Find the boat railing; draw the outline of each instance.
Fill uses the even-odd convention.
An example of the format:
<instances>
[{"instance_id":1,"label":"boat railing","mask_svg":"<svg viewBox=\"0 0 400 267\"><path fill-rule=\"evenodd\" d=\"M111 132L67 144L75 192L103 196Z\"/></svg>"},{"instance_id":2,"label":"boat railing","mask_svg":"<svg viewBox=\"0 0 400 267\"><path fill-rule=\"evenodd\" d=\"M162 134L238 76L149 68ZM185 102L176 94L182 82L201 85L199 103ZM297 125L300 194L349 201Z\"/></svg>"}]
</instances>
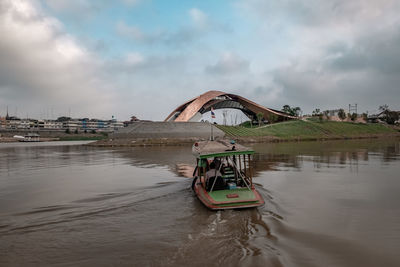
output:
<instances>
[{"instance_id":1,"label":"boat railing","mask_svg":"<svg viewBox=\"0 0 400 267\"><path fill-rule=\"evenodd\" d=\"M211 188L210 192L212 192L212 190L213 190L215 185L218 178L219 177L215 177L213 183L212 187ZM221 173L221 169L223 165L224 164L219 164L218 172Z\"/></svg>"},{"instance_id":2,"label":"boat railing","mask_svg":"<svg viewBox=\"0 0 400 267\"><path fill-rule=\"evenodd\" d=\"M238 167L236 163L231 158L227 158L228 164L231 164L229 165L233 166L233 171L230 172L223 175L221 178L235 178L235 180L237 176L235 173L239 174L238 175L242 180L248 189L251 190L250 184L247 180L247 178ZM215 178L212 185L210 192L212 192L215 186L218 177L215 177ZM220 164L218 171L221 172L221 167L222 169L223 164Z\"/></svg>"},{"instance_id":3,"label":"boat railing","mask_svg":"<svg viewBox=\"0 0 400 267\"><path fill-rule=\"evenodd\" d=\"M248 189L251 190L250 186L249 185L246 180L245 176L241 173L240 169L238 168L236 163L233 160L229 159L231 161L232 167L233 165L235 169L242 179Z\"/></svg>"}]
</instances>

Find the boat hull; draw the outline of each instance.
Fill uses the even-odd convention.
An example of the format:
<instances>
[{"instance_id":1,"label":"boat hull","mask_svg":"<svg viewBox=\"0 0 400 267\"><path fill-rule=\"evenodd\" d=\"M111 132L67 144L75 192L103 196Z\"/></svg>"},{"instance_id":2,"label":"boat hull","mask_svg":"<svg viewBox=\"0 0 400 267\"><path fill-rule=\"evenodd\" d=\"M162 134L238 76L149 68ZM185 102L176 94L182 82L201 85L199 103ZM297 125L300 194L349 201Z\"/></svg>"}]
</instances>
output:
<instances>
[{"instance_id":1,"label":"boat hull","mask_svg":"<svg viewBox=\"0 0 400 267\"><path fill-rule=\"evenodd\" d=\"M212 210L237 209L248 208L252 208L261 206L265 204L264 200L255 188L250 189L245 188L226 190L219 190L212 192L207 192L204 188L201 182L194 182L193 188L199 200L208 208Z\"/></svg>"}]
</instances>

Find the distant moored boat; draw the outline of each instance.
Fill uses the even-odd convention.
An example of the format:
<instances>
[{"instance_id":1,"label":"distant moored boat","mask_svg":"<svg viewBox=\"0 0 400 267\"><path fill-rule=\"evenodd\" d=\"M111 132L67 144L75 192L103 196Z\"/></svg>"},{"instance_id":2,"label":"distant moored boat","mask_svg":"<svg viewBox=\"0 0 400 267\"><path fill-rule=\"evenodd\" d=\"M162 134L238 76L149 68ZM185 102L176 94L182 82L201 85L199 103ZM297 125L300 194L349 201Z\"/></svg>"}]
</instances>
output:
<instances>
[{"instance_id":1,"label":"distant moored boat","mask_svg":"<svg viewBox=\"0 0 400 267\"><path fill-rule=\"evenodd\" d=\"M20 136L18 135L12 136L16 139L21 142L40 142L40 135L36 133L29 133L24 136Z\"/></svg>"}]
</instances>

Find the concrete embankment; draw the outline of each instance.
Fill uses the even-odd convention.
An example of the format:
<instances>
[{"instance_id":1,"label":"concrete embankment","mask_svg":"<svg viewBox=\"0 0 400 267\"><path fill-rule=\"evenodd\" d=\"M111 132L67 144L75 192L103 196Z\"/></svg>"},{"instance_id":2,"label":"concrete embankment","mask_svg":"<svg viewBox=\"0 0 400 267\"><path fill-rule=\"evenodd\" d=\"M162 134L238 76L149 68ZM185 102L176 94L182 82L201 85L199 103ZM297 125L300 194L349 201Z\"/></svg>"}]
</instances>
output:
<instances>
[{"instance_id":1,"label":"concrete embankment","mask_svg":"<svg viewBox=\"0 0 400 267\"><path fill-rule=\"evenodd\" d=\"M305 141L338 140L353 139L376 138L393 138L400 137L400 133L398 129L389 127L384 125L370 124L361 124L345 122L339 122L291 121L293 122L278 123L267 127L251 128L213 125L213 130L215 138L229 138L234 139L241 143L259 143L272 142ZM207 123L183 123L161 122L138 122L111 135L109 139L103 140L90 144L96 146L132 146L155 145L182 145L191 144L195 141L201 139L209 139L211 130L211 125Z\"/></svg>"},{"instance_id":2,"label":"concrete embankment","mask_svg":"<svg viewBox=\"0 0 400 267\"><path fill-rule=\"evenodd\" d=\"M136 122L129 126L121 129L110 135L107 140L103 140L89 144L93 146L130 146L153 145L177 145L190 144L197 140L210 138L211 132L212 130L214 138L221 138L225 136L224 132L213 125L208 123L196 122Z\"/></svg>"}]
</instances>

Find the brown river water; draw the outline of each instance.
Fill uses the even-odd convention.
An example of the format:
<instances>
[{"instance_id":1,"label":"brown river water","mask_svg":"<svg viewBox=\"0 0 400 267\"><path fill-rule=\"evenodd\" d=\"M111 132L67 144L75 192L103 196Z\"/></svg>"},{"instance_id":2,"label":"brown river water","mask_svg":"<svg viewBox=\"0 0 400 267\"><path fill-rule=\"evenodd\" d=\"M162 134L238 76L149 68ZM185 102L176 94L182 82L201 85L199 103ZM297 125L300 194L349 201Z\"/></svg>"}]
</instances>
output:
<instances>
[{"instance_id":1,"label":"brown river water","mask_svg":"<svg viewBox=\"0 0 400 267\"><path fill-rule=\"evenodd\" d=\"M78 142L63 142L32 144L0 144L0 266L311 266L400 266L400 140L365 140L264 144L252 145L256 152L254 164L255 185L266 201L265 206L256 209L217 211L206 210L190 189L191 179L180 176L176 166L195 164L190 147L146 147L111 149L83 146Z\"/></svg>"}]
</instances>

